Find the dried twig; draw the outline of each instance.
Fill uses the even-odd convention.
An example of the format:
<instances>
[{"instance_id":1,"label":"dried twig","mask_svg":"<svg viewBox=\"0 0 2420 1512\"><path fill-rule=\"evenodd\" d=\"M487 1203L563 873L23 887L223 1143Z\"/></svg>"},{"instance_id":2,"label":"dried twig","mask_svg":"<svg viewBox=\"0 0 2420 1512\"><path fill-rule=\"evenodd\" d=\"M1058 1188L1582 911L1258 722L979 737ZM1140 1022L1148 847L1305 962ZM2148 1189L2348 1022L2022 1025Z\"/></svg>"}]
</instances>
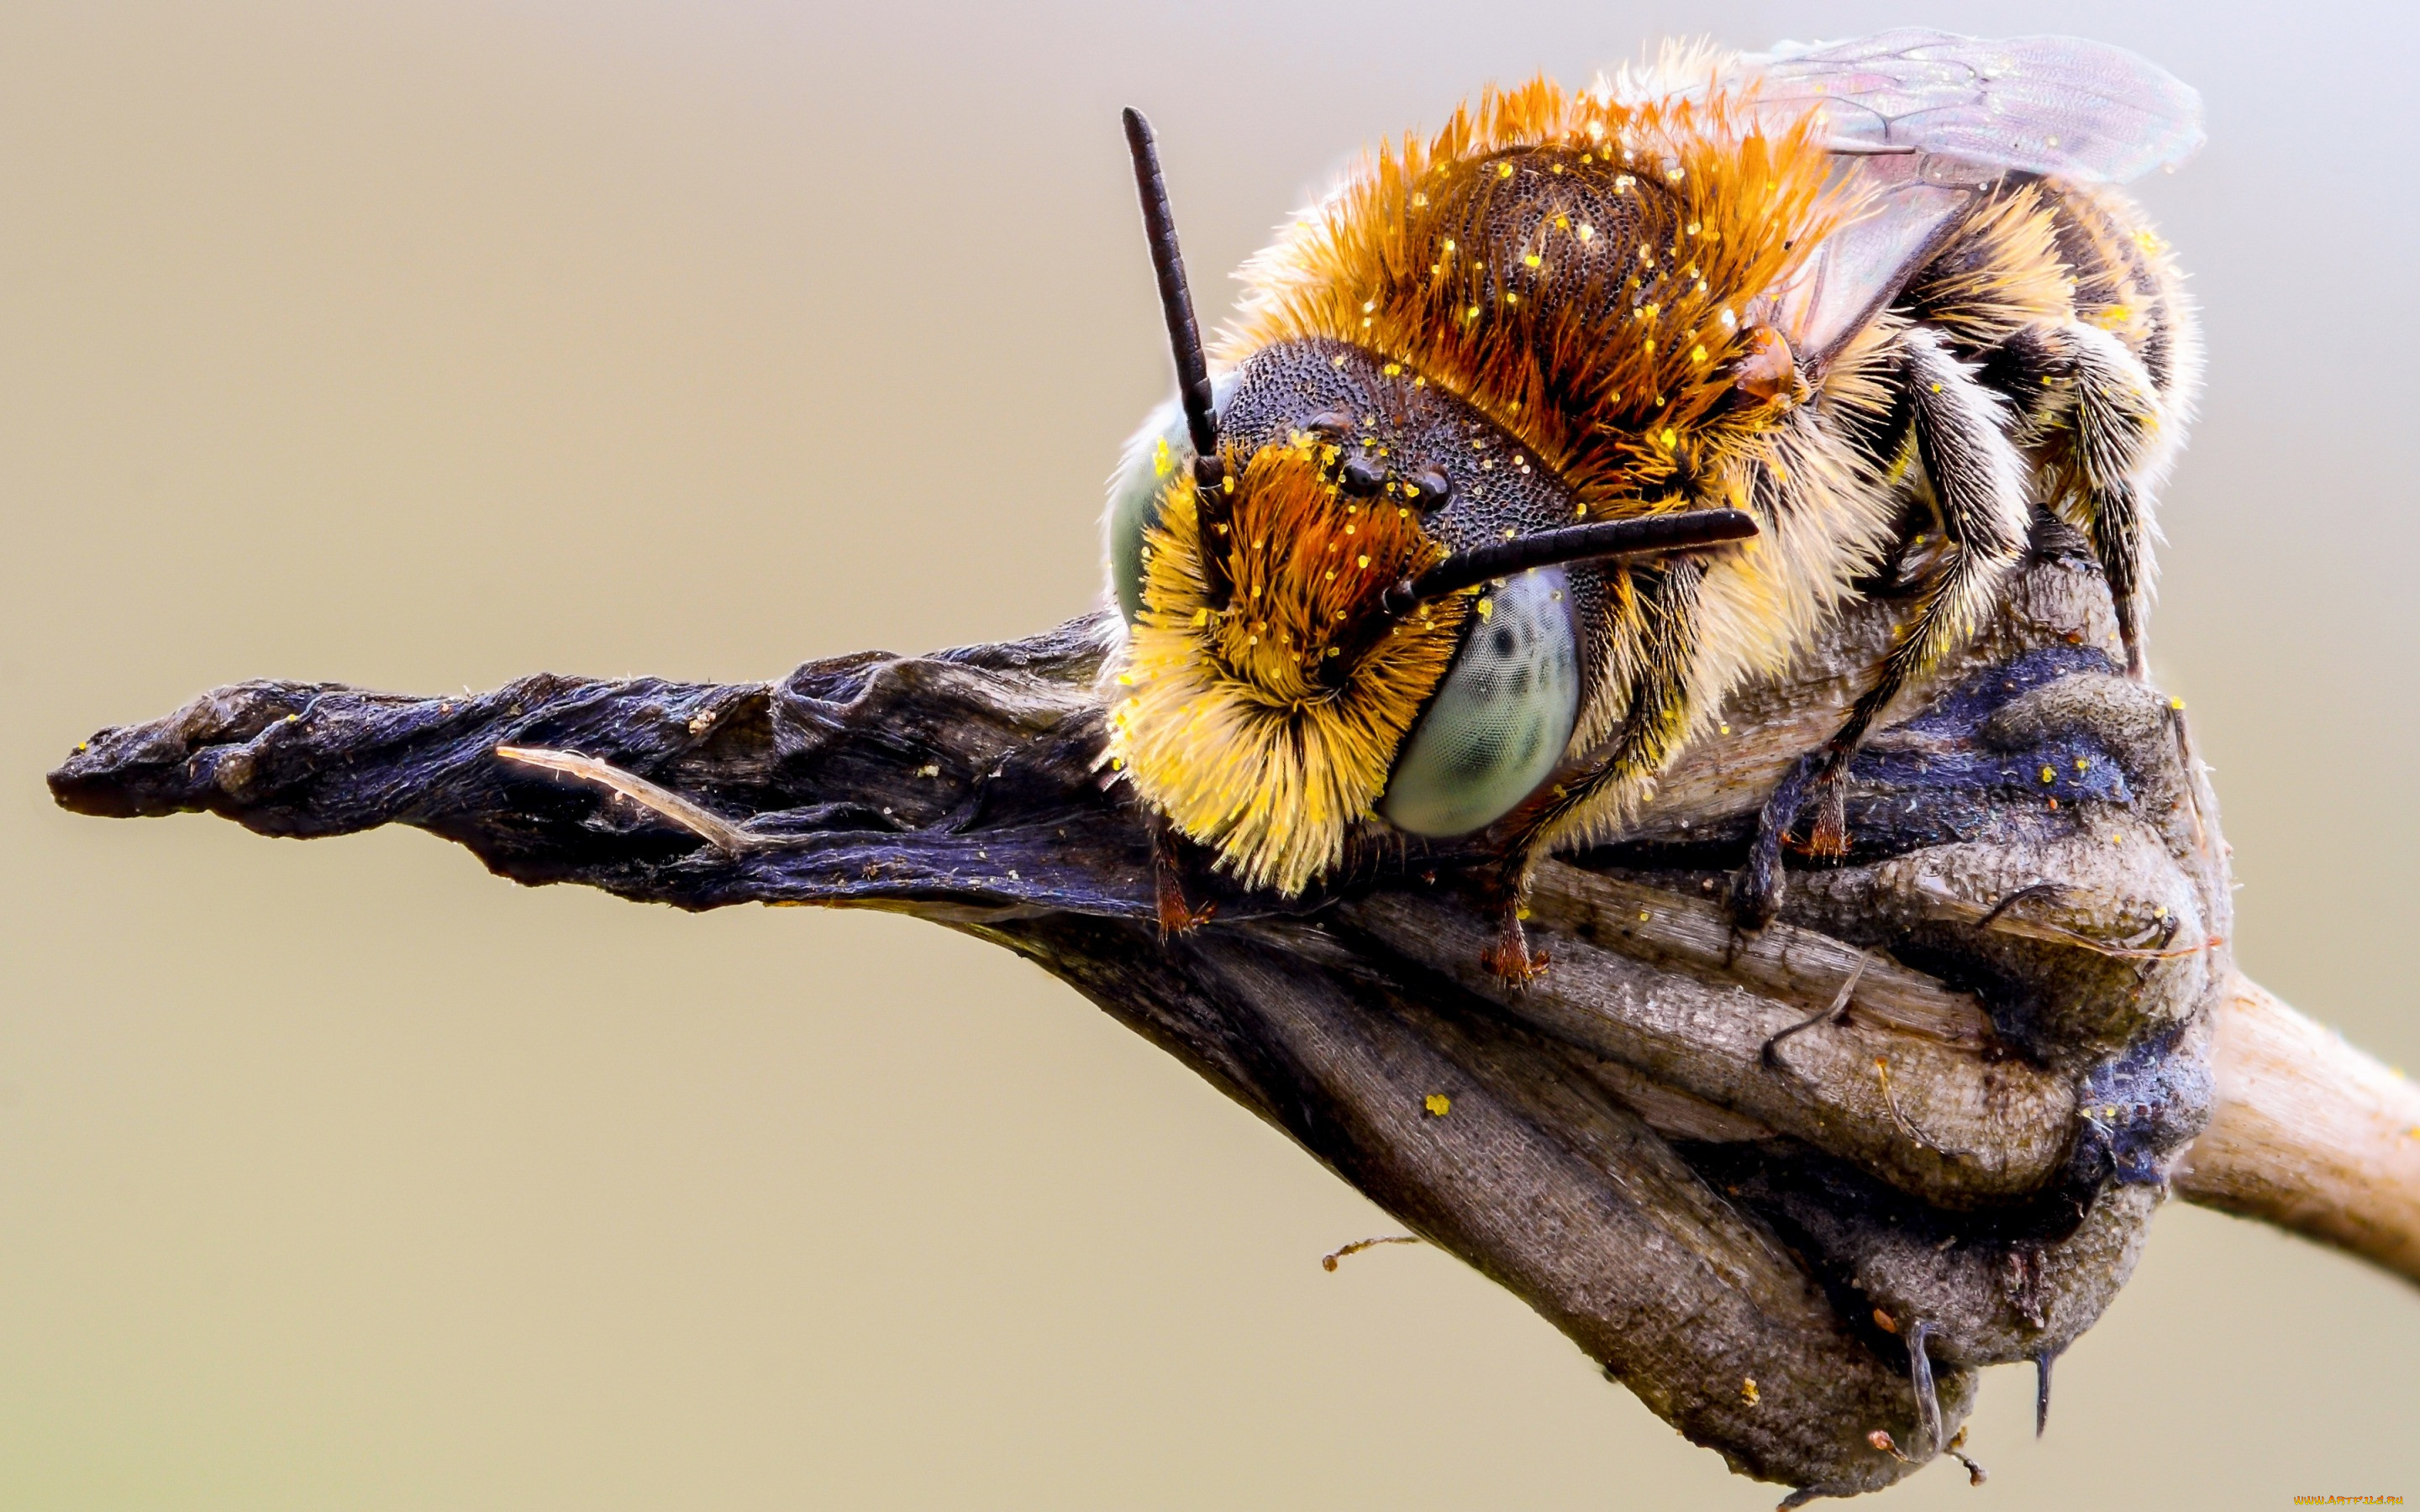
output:
<instances>
[{"instance_id":1,"label":"dried twig","mask_svg":"<svg viewBox=\"0 0 2420 1512\"><path fill-rule=\"evenodd\" d=\"M481 697L419 700L325 685L252 683L218 690L161 721L100 733L50 778L60 804L98 815L209 810L268 834L325 836L404 822L462 842L501 873L698 909L745 902L884 906L978 934L1035 960L1279 1128L1417 1231L1514 1290L1675 1425L1745 1473L1826 1495L1886 1486L1938 1452L1989 1362L2056 1357L2123 1284L2169 1168L2184 1196L2288 1225L2420 1278L2420 1108L2406 1085L2234 978L2217 810L2166 702L2113 672L2106 594L2053 531L2003 622L1962 661L1911 697L1852 773L1852 853L1840 866L1792 872L1781 920L1753 936L1730 928L1722 893L1765 790L1832 725L1893 631L1886 609L1854 616L1788 680L1746 690L1724 714L1730 734L1690 752L1621 846L1545 868L1534 913L1556 964L1534 986L1512 991L1477 967L1488 927L1458 883L1468 854L1373 835L1329 891L1292 902L1242 892L1182 848L1182 894L1207 925L1163 941L1154 828L1097 769L1099 625L1081 621L1029 640L909 658L867 655L806 666L779 683L733 687L532 677ZM1870 1322L1874 1311L1921 1329L1939 1415L1918 1404L1904 1343ZM1825 1019L1839 1028L1793 1041L1788 1076L1772 1073L1769 1046Z\"/></svg>"}]
</instances>

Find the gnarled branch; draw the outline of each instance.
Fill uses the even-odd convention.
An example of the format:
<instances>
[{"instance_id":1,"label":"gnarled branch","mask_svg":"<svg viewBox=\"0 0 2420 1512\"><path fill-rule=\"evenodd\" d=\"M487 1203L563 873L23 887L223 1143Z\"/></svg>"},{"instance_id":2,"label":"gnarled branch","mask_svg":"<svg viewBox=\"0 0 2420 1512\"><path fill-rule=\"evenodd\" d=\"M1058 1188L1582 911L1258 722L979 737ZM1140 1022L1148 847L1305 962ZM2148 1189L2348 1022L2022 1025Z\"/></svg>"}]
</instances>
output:
<instances>
[{"instance_id":1,"label":"gnarled branch","mask_svg":"<svg viewBox=\"0 0 2420 1512\"><path fill-rule=\"evenodd\" d=\"M1624 843L1545 868L1532 920L1553 962L1543 981L1512 989L1478 968L1487 925L1461 883L1466 852L1373 832L1322 893L1289 902L1240 891L1188 852L1184 888L1216 917L1192 935L1157 937L1152 830L1100 756L1099 624L1082 620L1025 641L902 658L872 653L807 665L779 683L727 686L534 676L484 695L422 700L328 685L256 682L216 690L163 720L98 733L50 777L65 807L119 817L207 810L265 833L318 837L401 822L461 841L500 873L700 909L751 902L897 908L995 941L1035 960L1268 1121L1417 1230L1521 1295L1670 1422L1745 1473L1827 1495L1886 1486L1944 1449L1985 1364L2057 1355L2122 1286L2168 1181L2189 1198L2284 1225L2420 1279L2420 1095L2233 974L2225 843L2179 710L2115 671L2106 594L2059 530L2048 526L2009 612L1963 660L1912 695L1854 767L1847 860L1792 873L1779 921L1754 934L1730 928L1722 895L1770 785L1833 727L1892 630L1887 604L1852 614L1793 673L1734 698L1720 734L1689 752Z\"/></svg>"}]
</instances>

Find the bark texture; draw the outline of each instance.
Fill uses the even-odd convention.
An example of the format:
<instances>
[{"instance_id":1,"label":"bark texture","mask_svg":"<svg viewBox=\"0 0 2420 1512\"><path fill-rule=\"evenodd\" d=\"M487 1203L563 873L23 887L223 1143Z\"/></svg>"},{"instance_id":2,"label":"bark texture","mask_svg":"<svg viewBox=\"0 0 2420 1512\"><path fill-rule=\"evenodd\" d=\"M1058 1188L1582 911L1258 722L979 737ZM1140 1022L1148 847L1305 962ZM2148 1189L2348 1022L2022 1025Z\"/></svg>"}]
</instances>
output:
<instances>
[{"instance_id":1,"label":"bark texture","mask_svg":"<svg viewBox=\"0 0 2420 1512\"><path fill-rule=\"evenodd\" d=\"M1183 852L1182 887L1213 921L1175 940L1158 937L1152 828L1100 756L1100 623L1079 620L1027 640L906 657L870 653L806 665L778 683L726 686L535 675L488 694L427 700L333 686L256 681L213 691L162 720L100 732L50 777L63 806L116 817L207 810L270 835L319 836L407 823L463 843L501 874L701 909L742 903L885 906L974 933L1033 959L1276 1127L1419 1233L1519 1294L1667 1419L1743 1473L1822 1495L1880 1489L1944 1451L1985 1364L2055 1357L2122 1287L2172 1176L2188 1197L2286 1225L2420 1276L2420 1103L2408 1086L2233 976L2225 842L2180 709L2116 671L2108 597L2071 536L2045 526L2014 604L1965 657L1908 696L1854 765L1846 861L1791 872L1778 921L1753 934L1730 928L1723 899L1765 794L1838 719L1890 638L1894 605L1854 614L1790 675L1734 698L1721 733L1687 754L1623 843L1547 867L1531 920L1552 968L1518 990L1479 969L1488 928L1463 879L1481 846L1426 846L1373 830L1325 890L1293 902L1243 892ZM2311 1081L2351 1077L2350 1098Z\"/></svg>"}]
</instances>

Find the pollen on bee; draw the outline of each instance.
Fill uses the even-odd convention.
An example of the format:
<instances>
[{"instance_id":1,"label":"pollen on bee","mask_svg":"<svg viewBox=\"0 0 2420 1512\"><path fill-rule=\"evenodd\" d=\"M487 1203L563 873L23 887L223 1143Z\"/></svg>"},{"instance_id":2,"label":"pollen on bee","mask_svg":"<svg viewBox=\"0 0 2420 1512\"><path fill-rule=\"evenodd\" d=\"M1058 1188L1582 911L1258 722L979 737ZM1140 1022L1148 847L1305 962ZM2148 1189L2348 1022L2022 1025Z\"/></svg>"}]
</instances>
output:
<instances>
[{"instance_id":1,"label":"pollen on bee","mask_svg":"<svg viewBox=\"0 0 2420 1512\"><path fill-rule=\"evenodd\" d=\"M1424 192L1416 192L1412 197L1412 204L1417 208L1425 208L1429 202L1428 197Z\"/></svg>"},{"instance_id":2,"label":"pollen on bee","mask_svg":"<svg viewBox=\"0 0 2420 1512\"><path fill-rule=\"evenodd\" d=\"M1513 166L1510 162L1498 162L1497 171L1498 178L1509 178L1512 177L1514 172Z\"/></svg>"},{"instance_id":3,"label":"pollen on bee","mask_svg":"<svg viewBox=\"0 0 2420 1512\"><path fill-rule=\"evenodd\" d=\"M1595 233L1592 225L1583 222L1576 229L1576 235L1581 241L1587 242L1592 239Z\"/></svg>"},{"instance_id":4,"label":"pollen on bee","mask_svg":"<svg viewBox=\"0 0 2420 1512\"><path fill-rule=\"evenodd\" d=\"M1693 238L1698 237L1700 232L1700 223L1692 222L1687 224L1685 230L1687 235Z\"/></svg>"},{"instance_id":5,"label":"pollen on bee","mask_svg":"<svg viewBox=\"0 0 2420 1512\"><path fill-rule=\"evenodd\" d=\"M1517 304L1519 298L1517 294L1508 291L1505 296L1505 300L1508 304Z\"/></svg>"},{"instance_id":6,"label":"pollen on bee","mask_svg":"<svg viewBox=\"0 0 2420 1512\"><path fill-rule=\"evenodd\" d=\"M1190 623L1193 628L1203 628L1209 624L1211 613L1207 608L1203 607L1196 609Z\"/></svg>"},{"instance_id":7,"label":"pollen on bee","mask_svg":"<svg viewBox=\"0 0 2420 1512\"><path fill-rule=\"evenodd\" d=\"M1481 307L1475 304L1467 307L1465 313L1465 320L1476 320L1481 313Z\"/></svg>"},{"instance_id":8,"label":"pollen on bee","mask_svg":"<svg viewBox=\"0 0 2420 1512\"><path fill-rule=\"evenodd\" d=\"M1443 251L1450 255L1457 250L1456 240L1450 238L1443 241Z\"/></svg>"},{"instance_id":9,"label":"pollen on bee","mask_svg":"<svg viewBox=\"0 0 2420 1512\"><path fill-rule=\"evenodd\" d=\"M1542 258L1537 253L1524 255L1523 261L1526 267L1536 269L1542 266Z\"/></svg>"},{"instance_id":10,"label":"pollen on bee","mask_svg":"<svg viewBox=\"0 0 2420 1512\"><path fill-rule=\"evenodd\" d=\"M1702 363L1706 362L1708 358L1707 350L1703 345L1697 345L1692 347L1691 356L1693 362Z\"/></svg>"},{"instance_id":11,"label":"pollen on bee","mask_svg":"<svg viewBox=\"0 0 2420 1512\"><path fill-rule=\"evenodd\" d=\"M1635 181L1632 176L1625 174L1617 176L1613 182L1613 190L1617 194L1625 193L1629 191Z\"/></svg>"},{"instance_id":12,"label":"pollen on bee","mask_svg":"<svg viewBox=\"0 0 2420 1512\"><path fill-rule=\"evenodd\" d=\"M1481 597L1476 601L1474 608L1476 611L1481 619L1487 619L1492 613L1492 600L1486 597Z\"/></svg>"},{"instance_id":13,"label":"pollen on bee","mask_svg":"<svg viewBox=\"0 0 2420 1512\"><path fill-rule=\"evenodd\" d=\"M2053 783L2055 779L2055 772L2052 766L2045 764L2040 768L2040 781L2045 784Z\"/></svg>"},{"instance_id":14,"label":"pollen on bee","mask_svg":"<svg viewBox=\"0 0 2420 1512\"><path fill-rule=\"evenodd\" d=\"M1400 376L1403 370L1401 363L1388 363L1383 369L1384 375L1389 377Z\"/></svg>"},{"instance_id":15,"label":"pollen on bee","mask_svg":"<svg viewBox=\"0 0 2420 1512\"><path fill-rule=\"evenodd\" d=\"M1363 301L1362 309L1363 314L1369 314L1374 312L1377 301L1373 299Z\"/></svg>"},{"instance_id":16,"label":"pollen on bee","mask_svg":"<svg viewBox=\"0 0 2420 1512\"><path fill-rule=\"evenodd\" d=\"M1356 564L1357 568L1366 569L1370 563L1370 558L1366 553L1357 556Z\"/></svg>"}]
</instances>

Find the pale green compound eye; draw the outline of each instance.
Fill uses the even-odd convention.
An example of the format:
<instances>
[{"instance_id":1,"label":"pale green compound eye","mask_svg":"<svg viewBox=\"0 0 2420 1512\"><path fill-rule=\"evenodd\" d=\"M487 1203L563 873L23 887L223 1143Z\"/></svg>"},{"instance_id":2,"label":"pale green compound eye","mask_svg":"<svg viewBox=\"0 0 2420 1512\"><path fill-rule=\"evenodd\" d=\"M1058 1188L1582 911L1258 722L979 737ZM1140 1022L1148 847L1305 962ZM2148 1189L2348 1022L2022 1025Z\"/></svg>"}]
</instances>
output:
<instances>
[{"instance_id":1,"label":"pale green compound eye","mask_svg":"<svg viewBox=\"0 0 2420 1512\"><path fill-rule=\"evenodd\" d=\"M1169 478L1159 471L1163 455L1172 468L1190 466L1193 455L1186 422L1176 398L1171 397L1156 408L1128 442L1110 482L1105 522L1106 552L1111 589L1124 619L1131 625L1141 609L1142 546L1147 531L1157 522L1161 491ZM1230 372L1213 379L1213 409L1222 414L1236 387L1237 376Z\"/></svg>"},{"instance_id":2,"label":"pale green compound eye","mask_svg":"<svg viewBox=\"0 0 2420 1512\"><path fill-rule=\"evenodd\" d=\"M1509 811L1548 779L1563 755L1576 720L1580 690L1575 635L1560 568L1531 570L1485 594L1490 611L1471 621L1466 639L1429 708L1410 732L1379 808L1396 827L1424 837L1454 837L1484 827Z\"/></svg>"}]
</instances>

